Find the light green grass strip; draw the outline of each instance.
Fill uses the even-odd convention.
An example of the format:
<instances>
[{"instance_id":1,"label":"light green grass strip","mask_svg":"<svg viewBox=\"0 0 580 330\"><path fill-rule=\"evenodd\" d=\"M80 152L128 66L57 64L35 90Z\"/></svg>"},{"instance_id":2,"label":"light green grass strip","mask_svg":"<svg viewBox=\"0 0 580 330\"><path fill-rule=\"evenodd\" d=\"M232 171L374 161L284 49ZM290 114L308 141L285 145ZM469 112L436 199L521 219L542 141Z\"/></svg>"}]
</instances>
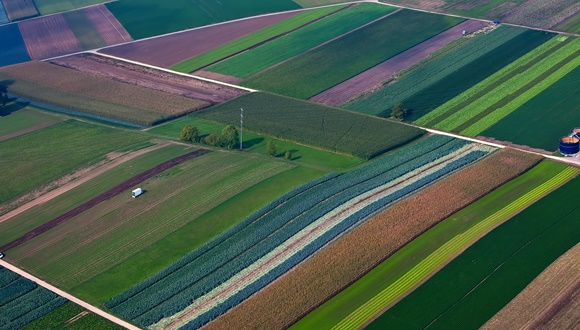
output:
<instances>
[{"instance_id":1,"label":"light green grass strip","mask_svg":"<svg viewBox=\"0 0 580 330\"><path fill-rule=\"evenodd\" d=\"M417 286L444 265L486 233L507 220L544 195L575 176L580 171L572 167L568 167L556 175L492 215L488 217L462 234L458 235L435 251L392 284L357 309L347 317L339 322L333 329L356 329L362 327L376 315L399 299L406 293Z\"/></svg>"},{"instance_id":2,"label":"light green grass strip","mask_svg":"<svg viewBox=\"0 0 580 330\"><path fill-rule=\"evenodd\" d=\"M516 98L506 105L496 110L478 121L466 129L461 132L461 134L472 136L476 136L489 128L502 119L509 115L527 102L575 69L580 65L580 57L577 57L539 83L520 95Z\"/></svg>"},{"instance_id":3,"label":"light green grass strip","mask_svg":"<svg viewBox=\"0 0 580 330\"><path fill-rule=\"evenodd\" d=\"M304 11L294 16L233 41L192 58L186 60L172 66L170 69L181 72L190 72L211 64L226 57L274 37L281 34L297 28L314 20L338 10L346 6L336 6Z\"/></svg>"},{"instance_id":4,"label":"light green grass strip","mask_svg":"<svg viewBox=\"0 0 580 330\"><path fill-rule=\"evenodd\" d=\"M489 86L494 84L520 67L526 65L536 58L546 53L560 43L557 38L553 38L518 59L512 63L469 89L430 112L415 121L415 124L420 125L425 125L443 115L463 102L475 96L479 92Z\"/></svg>"},{"instance_id":5,"label":"light green grass strip","mask_svg":"<svg viewBox=\"0 0 580 330\"><path fill-rule=\"evenodd\" d=\"M580 38L576 40L559 49L549 56L543 59L525 71L514 76L504 83L498 86L483 97L476 100L464 108L448 117L433 127L443 130L453 130L479 114L516 91L543 74L555 65L564 61L580 49ZM546 85L542 82L540 85ZM564 66L569 68L569 65Z\"/></svg>"}]
</instances>

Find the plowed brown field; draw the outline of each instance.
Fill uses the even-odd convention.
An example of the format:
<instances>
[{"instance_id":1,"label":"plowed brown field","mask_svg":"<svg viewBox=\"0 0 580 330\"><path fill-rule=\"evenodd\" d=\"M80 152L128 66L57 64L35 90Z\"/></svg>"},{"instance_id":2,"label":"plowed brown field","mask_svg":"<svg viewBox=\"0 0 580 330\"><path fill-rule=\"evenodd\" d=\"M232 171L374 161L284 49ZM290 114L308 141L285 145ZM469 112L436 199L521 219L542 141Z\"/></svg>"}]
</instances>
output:
<instances>
[{"instance_id":1,"label":"plowed brown field","mask_svg":"<svg viewBox=\"0 0 580 330\"><path fill-rule=\"evenodd\" d=\"M58 14L20 22L18 25L26 45L28 51L32 59L43 59L81 51L83 50L80 43L62 15Z\"/></svg>"},{"instance_id":2,"label":"plowed brown field","mask_svg":"<svg viewBox=\"0 0 580 330\"><path fill-rule=\"evenodd\" d=\"M272 15L226 23L172 34L105 49L99 52L152 65L166 68L183 61L261 29L297 14L296 12Z\"/></svg>"},{"instance_id":3,"label":"plowed brown field","mask_svg":"<svg viewBox=\"0 0 580 330\"><path fill-rule=\"evenodd\" d=\"M120 23L104 5L98 5L83 9L86 15L95 26L100 35L101 35L108 45L114 45L125 42L132 41L132 39L130 35Z\"/></svg>"},{"instance_id":4,"label":"plowed brown field","mask_svg":"<svg viewBox=\"0 0 580 330\"><path fill-rule=\"evenodd\" d=\"M165 72L101 56L90 54L83 54L61 58L51 62L55 64L114 80L132 84L173 94L204 101L213 104L221 103L239 96L245 93L243 90L233 88Z\"/></svg>"},{"instance_id":5,"label":"plowed brown field","mask_svg":"<svg viewBox=\"0 0 580 330\"><path fill-rule=\"evenodd\" d=\"M34 3L33 0L2 0L5 9L9 19L12 21L16 20L35 16L39 15Z\"/></svg>"}]
</instances>

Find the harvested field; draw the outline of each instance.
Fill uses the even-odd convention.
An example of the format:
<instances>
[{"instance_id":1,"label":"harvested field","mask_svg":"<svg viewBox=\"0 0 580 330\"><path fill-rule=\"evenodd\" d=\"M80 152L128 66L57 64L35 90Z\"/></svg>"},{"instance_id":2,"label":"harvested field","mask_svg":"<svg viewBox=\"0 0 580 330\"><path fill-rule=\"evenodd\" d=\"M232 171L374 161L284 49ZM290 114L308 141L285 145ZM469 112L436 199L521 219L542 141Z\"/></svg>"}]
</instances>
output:
<instances>
[{"instance_id":1,"label":"harvested field","mask_svg":"<svg viewBox=\"0 0 580 330\"><path fill-rule=\"evenodd\" d=\"M92 22L102 37L108 45L113 45L133 40L129 34L125 29L107 8L105 5L98 5L83 9L83 11L91 22Z\"/></svg>"},{"instance_id":2,"label":"harvested field","mask_svg":"<svg viewBox=\"0 0 580 330\"><path fill-rule=\"evenodd\" d=\"M580 13L580 3L576 0L529 0L506 13L502 20L511 23L540 28L552 28L562 22Z\"/></svg>"},{"instance_id":3,"label":"harvested field","mask_svg":"<svg viewBox=\"0 0 580 330\"><path fill-rule=\"evenodd\" d=\"M18 25L20 29L30 56L33 59L43 59L81 51L83 50L82 45L68 25L62 14L58 14L21 22Z\"/></svg>"},{"instance_id":4,"label":"harvested field","mask_svg":"<svg viewBox=\"0 0 580 330\"><path fill-rule=\"evenodd\" d=\"M3 45L0 48L0 66L4 66L29 61L30 59L27 49L20 31L18 24L14 23L0 26L0 43Z\"/></svg>"},{"instance_id":5,"label":"harvested field","mask_svg":"<svg viewBox=\"0 0 580 330\"><path fill-rule=\"evenodd\" d=\"M19 238L0 247L0 250L6 251L24 243L42 234L74 217L107 200L119 194L130 190L140 183L184 162L206 154L211 151L203 149L200 149L175 158L158 165L114 187L98 196L61 215L38 227L25 234Z\"/></svg>"},{"instance_id":6,"label":"harvested field","mask_svg":"<svg viewBox=\"0 0 580 330\"><path fill-rule=\"evenodd\" d=\"M3 5L4 3L4 8L10 21L20 20L21 19L32 17L39 15L34 3L33 0L2 0Z\"/></svg>"},{"instance_id":7,"label":"harvested field","mask_svg":"<svg viewBox=\"0 0 580 330\"><path fill-rule=\"evenodd\" d=\"M511 9L526 1L527 0L464 0L460 1L450 0L386 0L381 2L391 3L425 10L429 10L444 13L448 13L470 17L474 17L492 19L496 19Z\"/></svg>"},{"instance_id":8,"label":"harvested field","mask_svg":"<svg viewBox=\"0 0 580 330\"><path fill-rule=\"evenodd\" d=\"M521 173L539 161L539 157L525 154L508 149L504 149L471 166L440 181L410 197L399 202L352 231L321 251L316 255L291 271L208 325L203 329L222 329L229 324L239 324L244 329L269 328L285 328L366 273L407 243L432 226L451 214L476 200L483 195ZM448 203L439 203L444 199Z\"/></svg>"},{"instance_id":9,"label":"harvested field","mask_svg":"<svg viewBox=\"0 0 580 330\"><path fill-rule=\"evenodd\" d=\"M220 25L197 29L159 37L101 50L100 52L156 66L167 68L188 59L206 52L216 47L220 46L297 14L297 12L292 12L256 18L235 22L220 24Z\"/></svg>"},{"instance_id":10,"label":"harvested field","mask_svg":"<svg viewBox=\"0 0 580 330\"><path fill-rule=\"evenodd\" d=\"M575 329L580 321L580 272L580 244L578 244L556 260L507 305L485 324L481 329L485 330L500 329Z\"/></svg>"},{"instance_id":11,"label":"harvested field","mask_svg":"<svg viewBox=\"0 0 580 330\"><path fill-rule=\"evenodd\" d=\"M62 58L50 61L55 64L109 79L139 86L189 98L200 100L213 104L221 103L237 97L246 93L242 90L173 74L105 57L92 54L81 54Z\"/></svg>"},{"instance_id":12,"label":"harvested field","mask_svg":"<svg viewBox=\"0 0 580 330\"><path fill-rule=\"evenodd\" d=\"M16 80L11 86L11 93L35 100L42 97L41 101L66 108L70 107L81 111L128 121L140 124L148 125L206 107L209 103L125 83L112 80L45 62L31 62L0 69L0 78ZM70 94L71 98L62 99L56 94L48 92L53 89ZM102 109L94 105L94 101L116 105L117 109L104 104ZM74 98L80 98L82 104L77 104ZM82 99L86 101L86 106L82 103ZM34 84L36 88L27 85ZM46 89L45 93L40 92ZM54 79L58 75L58 80Z\"/></svg>"},{"instance_id":13,"label":"harvested field","mask_svg":"<svg viewBox=\"0 0 580 330\"><path fill-rule=\"evenodd\" d=\"M359 95L368 91L378 88L388 79L394 76L399 72L424 59L453 40L459 39L462 35L462 31L472 32L481 29L487 24L480 21L468 20L427 40L364 72L311 98L310 101L329 105L338 106Z\"/></svg>"}]
</instances>

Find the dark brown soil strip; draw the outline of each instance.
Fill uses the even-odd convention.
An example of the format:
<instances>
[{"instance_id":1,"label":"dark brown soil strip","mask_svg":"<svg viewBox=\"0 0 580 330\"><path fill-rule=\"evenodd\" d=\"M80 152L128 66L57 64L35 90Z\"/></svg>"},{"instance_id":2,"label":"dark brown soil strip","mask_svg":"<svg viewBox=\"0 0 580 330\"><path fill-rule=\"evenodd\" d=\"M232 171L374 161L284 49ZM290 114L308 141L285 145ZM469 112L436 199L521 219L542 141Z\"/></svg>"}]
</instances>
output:
<instances>
[{"instance_id":1,"label":"dark brown soil strip","mask_svg":"<svg viewBox=\"0 0 580 330\"><path fill-rule=\"evenodd\" d=\"M199 149L194 151L162 163L142 173L137 175L99 195L90 200L36 228L30 231L19 238L1 247L0 251L4 251L9 250L30 240L59 225L91 208L128 190L133 188L140 183L167 170L184 162L206 154L211 150L203 149Z\"/></svg>"}]
</instances>

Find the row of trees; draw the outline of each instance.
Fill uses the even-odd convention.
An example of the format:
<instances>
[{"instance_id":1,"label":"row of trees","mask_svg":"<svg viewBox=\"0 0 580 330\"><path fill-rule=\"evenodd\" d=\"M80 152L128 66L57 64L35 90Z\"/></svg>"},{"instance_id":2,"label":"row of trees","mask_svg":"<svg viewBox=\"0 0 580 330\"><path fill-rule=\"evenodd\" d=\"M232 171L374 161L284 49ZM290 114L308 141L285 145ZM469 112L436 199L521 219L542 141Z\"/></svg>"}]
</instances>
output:
<instances>
[{"instance_id":1,"label":"row of trees","mask_svg":"<svg viewBox=\"0 0 580 330\"><path fill-rule=\"evenodd\" d=\"M230 149L234 148L238 145L239 141L239 135L237 130L234 125L229 125L223 128L221 135L215 132L208 135L201 139L201 132L197 127L188 125L181 130L180 135L180 139L183 141L198 143L202 143L210 146L217 147L221 147Z\"/></svg>"}]
</instances>

